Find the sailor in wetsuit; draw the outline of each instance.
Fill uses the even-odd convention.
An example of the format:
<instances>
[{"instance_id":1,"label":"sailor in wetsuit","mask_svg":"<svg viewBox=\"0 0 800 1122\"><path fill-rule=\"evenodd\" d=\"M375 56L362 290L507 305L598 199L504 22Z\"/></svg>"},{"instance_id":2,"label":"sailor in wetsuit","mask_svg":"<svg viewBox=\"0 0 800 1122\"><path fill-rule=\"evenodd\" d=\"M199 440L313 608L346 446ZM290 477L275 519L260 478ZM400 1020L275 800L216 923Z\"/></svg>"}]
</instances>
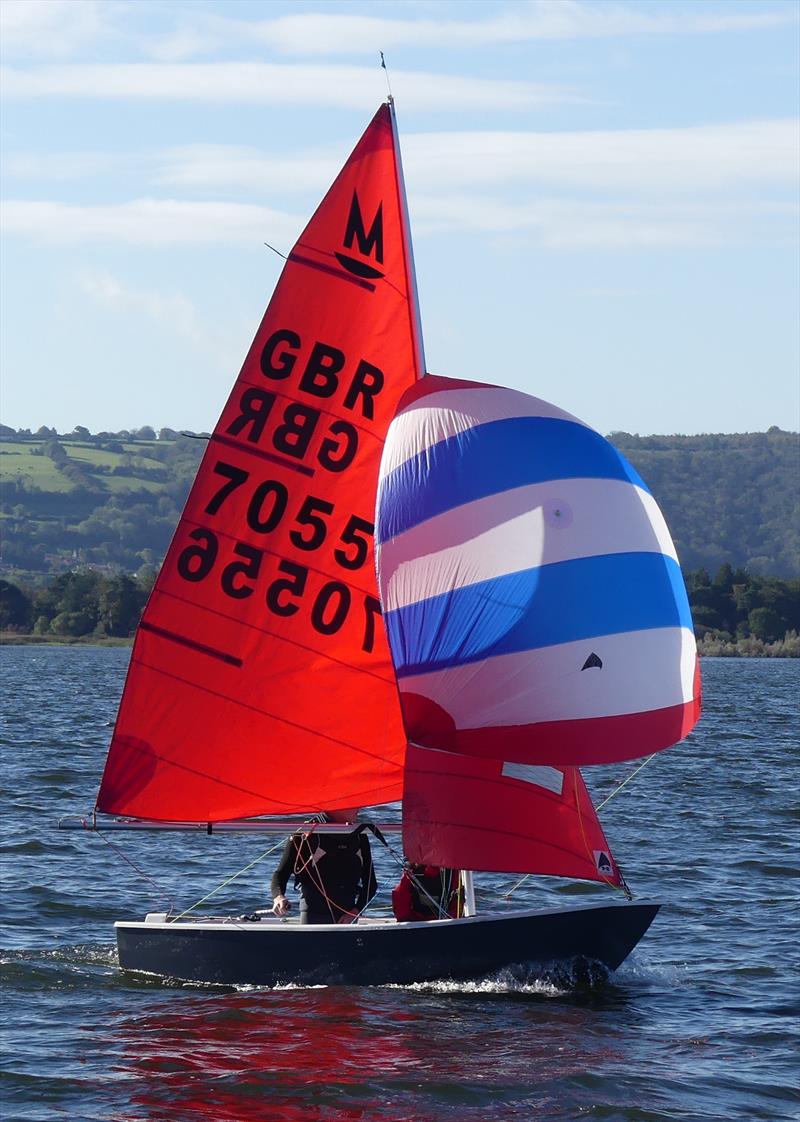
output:
<instances>
[{"instance_id":1,"label":"sailor in wetsuit","mask_svg":"<svg viewBox=\"0 0 800 1122\"><path fill-rule=\"evenodd\" d=\"M326 833L323 824L293 835L288 839L279 864L272 878L273 912L285 916L290 906L285 894L289 879L292 875L301 895L300 920L303 924L352 923L375 894L377 886L372 863L370 845L363 826L355 825L350 833ZM355 822L356 809L326 813L324 820L328 822L346 823Z\"/></svg>"}]
</instances>

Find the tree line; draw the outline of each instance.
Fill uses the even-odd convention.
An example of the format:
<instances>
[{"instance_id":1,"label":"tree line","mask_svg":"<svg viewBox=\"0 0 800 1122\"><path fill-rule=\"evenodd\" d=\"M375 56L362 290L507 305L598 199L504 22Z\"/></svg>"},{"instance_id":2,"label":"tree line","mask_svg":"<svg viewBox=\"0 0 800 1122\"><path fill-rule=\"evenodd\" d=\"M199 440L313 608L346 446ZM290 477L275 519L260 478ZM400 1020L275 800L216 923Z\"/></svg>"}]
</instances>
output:
<instances>
[{"instance_id":1,"label":"tree line","mask_svg":"<svg viewBox=\"0 0 800 1122\"><path fill-rule=\"evenodd\" d=\"M685 575L696 635L704 653L774 654L800 656L800 581L754 575L725 562L713 577L703 568ZM88 569L61 574L44 587L31 588L0 579L0 630L44 637L129 637L134 632L157 572L153 566L143 566L135 578L124 574L110 576Z\"/></svg>"},{"instance_id":2,"label":"tree line","mask_svg":"<svg viewBox=\"0 0 800 1122\"><path fill-rule=\"evenodd\" d=\"M163 427L157 431L149 425L130 430L125 429L114 432L104 431L92 434L88 428L78 425L71 432L59 433L56 428L44 425L33 431L28 428L17 429L0 423L0 439L27 440L54 440L63 439L87 441L102 447L108 442L122 442L127 443L135 441L175 440L180 434L174 429Z\"/></svg>"},{"instance_id":3,"label":"tree line","mask_svg":"<svg viewBox=\"0 0 800 1122\"><path fill-rule=\"evenodd\" d=\"M704 567L686 574L686 583L695 632L701 653L719 655L732 654L800 657L800 580L790 580L752 575L742 568L735 569L728 563L723 563L713 579Z\"/></svg>"},{"instance_id":4,"label":"tree line","mask_svg":"<svg viewBox=\"0 0 800 1122\"><path fill-rule=\"evenodd\" d=\"M89 569L61 574L46 586L38 588L22 587L6 580L0 580L0 630L19 634L57 638L94 636L99 639L110 637L126 638L134 633L157 572L152 568L142 568L136 578L123 574L110 577Z\"/></svg>"}]
</instances>

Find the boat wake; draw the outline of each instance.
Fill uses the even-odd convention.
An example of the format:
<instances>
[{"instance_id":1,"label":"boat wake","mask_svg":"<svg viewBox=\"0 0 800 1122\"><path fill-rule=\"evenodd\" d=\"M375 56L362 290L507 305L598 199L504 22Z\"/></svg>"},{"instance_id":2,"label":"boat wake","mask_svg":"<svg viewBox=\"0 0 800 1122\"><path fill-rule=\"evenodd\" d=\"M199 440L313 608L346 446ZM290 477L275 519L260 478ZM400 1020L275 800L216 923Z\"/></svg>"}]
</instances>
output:
<instances>
[{"instance_id":1,"label":"boat wake","mask_svg":"<svg viewBox=\"0 0 800 1122\"><path fill-rule=\"evenodd\" d=\"M516 964L480 979L468 980L441 980L382 987L422 992L477 994L513 994L543 997L560 997L580 992L603 990L609 982L609 971L600 963L577 958L572 960L543 965Z\"/></svg>"},{"instance_id":2,"label":"boat wake","mask_svg":"<svg viewBox=\"0 0 800 1122\"><path fill-rule=\"evenodd\" d=\"M601 963L581 958L547 964L515 964L481 978L466 980L445 979L407 983L387 983L375 988L432 994L515 995L531 997L554 998L619 989L678 987L686 984L687 968L656 963L640 953L627 961L612 975ZM54 972L74 981L83 973L108 977L138 985L247 993L281 991L309 991L332 988L323 984L280 983L273 986L238 985L191 981L142 972L120 972L116 947L97 944L78 944L62 947L4 951L0 957L0 973L8 983L12 977L32 983L52 978Z\"/></svg>"},{"instance_id":3,"label":"boat wake","mask_svg":"<svg viewBox=\"0 0 800 1122\"><path fill-rule=\"evenodd\" d=\"M657 963L638 950L635 954L626 960L616 971L613 976L615 984L626 987L636 986L647 987L663 987L676 988L686 985L689 970L688 966Z\"/></svg>"},{"instance_id":4,"label":"boat wake","mask_svg":"<svg viewBox=\"0 0 800 1122\"><path fill-rule=\"evenodd\" d=\"M116 968L119 964L116 946L105 944L76 944L50 948L6 949L0 955L0 966L7 967L29 964L38 964L44 966L61 965L75 967L84 965Z\"/></svg>"},{"instance_id":5,"label":"boat wake","mask_svg":"<svg viewBox=\"0 0 800 1122\"><path fill-rule=\"evenodd\" d=\"M32 992L56 988L73 990L91 986L115 984L118 976L118 964L116 948L105 945L84 944L51 948L5 949L0 956L0 981L4 987L15 987L21 991Z\"/></svg>"}]
</instances>

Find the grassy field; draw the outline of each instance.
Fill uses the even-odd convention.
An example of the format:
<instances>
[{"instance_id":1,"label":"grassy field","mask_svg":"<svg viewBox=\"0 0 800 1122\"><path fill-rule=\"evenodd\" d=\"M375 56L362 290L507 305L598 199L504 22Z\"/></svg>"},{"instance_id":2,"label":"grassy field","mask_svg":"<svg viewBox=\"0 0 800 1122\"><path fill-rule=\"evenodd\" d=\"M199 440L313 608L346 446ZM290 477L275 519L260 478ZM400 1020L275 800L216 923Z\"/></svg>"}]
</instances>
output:
<instances>
[{"instance_id":1,"label":"grassy field","mask_svg":"<svg viewBox=\"0 0 800 1122\"><path fill-rule=\"evenodd\" d=\"M163 489L163 482L146 477L148 472L156 470L163 471L165 465L147 454L153 445L146 443L123 444L124 454L96 448L87 442L62 440L61 444L70 460L89 470L93 490L108 494L143 490L157 492ZM44 442L2 441L0 445L0 481L25 480L28 489L50 493L67 493L77 489L77 485L63 474L51 458L40 453ZM94 474L91 468L102 467L109 471L119 467L129 467L133 475Z\"/></svg>"},{"instance_id":2,"label":"grassy field","mask_svg":"<svg viewBox=\"0 0 800 1122\"><path fill-rule=\"evenodd\" d=\"M58 438L58 449L52 447L52 437L17 435L0 437L0 514L3 533L0 548L0 573L37 586L45 577L87 565L133 573L163 556L204 447L202 442L180 438L159 440L117 439L113 434L91 439L78 433Z\"/></svg>"},{"instance_id":3,"label":"grassy field","mask_svg":"<svg viewBox=\"0 0 800 1122\"><path fill-rule=\"evenodd\" d=\"M84 444L72 444L64 442L64 446L70 458L79 462L95 466L104 466L110 469L119 466L123 461L125 457L121 454L100 449ZM154 469L164 466L158 460L148 456L141 447L129 446L125 446L125 454L131 457L132 466Z\"/></svg>"},{"instance_id":4,"label":"grassy field","mask_svg":"<svg viewBox=\"0 0 800 1122\"><path fill-rule=\"evenodd\" d=\"M45 456L32 454L32 450L40 446L26 443L4 442L0 446L0 480L7 481L26 479L30 487L38 490L50 492L67 492L75 489L74 485L59 472L51 459Z\"/></svg>"}]
</instances>

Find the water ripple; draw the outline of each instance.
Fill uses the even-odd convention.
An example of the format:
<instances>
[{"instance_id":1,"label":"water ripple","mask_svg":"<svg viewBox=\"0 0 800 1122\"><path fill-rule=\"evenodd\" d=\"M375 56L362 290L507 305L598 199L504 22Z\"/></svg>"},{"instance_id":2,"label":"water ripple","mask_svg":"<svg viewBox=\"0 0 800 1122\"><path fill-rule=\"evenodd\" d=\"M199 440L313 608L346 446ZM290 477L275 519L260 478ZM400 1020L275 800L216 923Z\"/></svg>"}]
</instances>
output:
<instances>
[{"instance_id":1,"label":"water ripple","mask_svg":"<svg viewBox=\"0 0 800 1122\"><path fill-rule=\"evenodd\" d=\"M163 909L167 900L186 907L266 848L247 837L120 836L112 850L95 835L58 833L53 827L60 815L86 813L92 806L129 653L124 649L19 647L0 650L6 697L2 738L7 771L0 842L6 869L0 972L5 994L4 1118L12 1122L67 1118L103 1122L316 1122L474 1122L608 1120L638 1122L779 1122L800 1117L797 1082L796 921L800 898L792 825L798 820L798 665L790 661L704 660L705 720L685 743L655 758L602 813L609 838L639 898L661 899L665 906L640 949L609 979L506 972L475 982L351 989L334 987L261 989L184 985L118 971L112 921ZM533 877L515 894L514 905L544 906L604 895L602 889ZM247 911L264 904L270 868L258 866L215 900L215 910ZM604 798L633 767L625 764L588 771L590 789ZM497 905L515 877L480 878L480 902ZM395 868L377 856L385 904Z\"/></svg>"}]
</instances>

